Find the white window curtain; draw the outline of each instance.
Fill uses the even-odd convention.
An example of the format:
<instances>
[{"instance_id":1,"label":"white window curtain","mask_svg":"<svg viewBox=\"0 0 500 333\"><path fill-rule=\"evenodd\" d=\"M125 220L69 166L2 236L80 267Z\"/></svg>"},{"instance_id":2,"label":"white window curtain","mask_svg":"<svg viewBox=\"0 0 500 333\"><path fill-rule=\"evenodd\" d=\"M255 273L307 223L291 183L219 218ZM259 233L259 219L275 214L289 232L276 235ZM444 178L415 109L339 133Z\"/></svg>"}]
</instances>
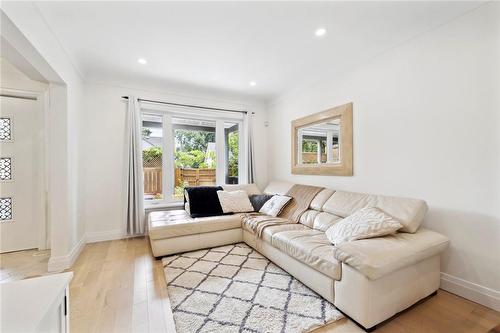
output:
<instances>
[{"instance_id":1,"label":"white window curtain","mask_svg":"<svg viewBox=\"0 0 500 333\"><path fill-rule=\"evenodd\" d=\"M247 166L247 180L248 184L255 183L255 166L254 149L253 126L253 113L249 111L245 114L245 119L247 138L247 160L246 158Z\"/></svg>"},{"instance_id":2,"label":"white window curtain","mask_svg":"<svg viewBox=\"0 0 500 333\"><path fill-rule=\"evenodd\" d=\"M126 169L126 223L128 235L140 235L144 234L145 228L145 220L142 165L141 146L141 114L138 100L133 96L128 96L128 103L126 121Z\"/></svg>"}]
</instances>

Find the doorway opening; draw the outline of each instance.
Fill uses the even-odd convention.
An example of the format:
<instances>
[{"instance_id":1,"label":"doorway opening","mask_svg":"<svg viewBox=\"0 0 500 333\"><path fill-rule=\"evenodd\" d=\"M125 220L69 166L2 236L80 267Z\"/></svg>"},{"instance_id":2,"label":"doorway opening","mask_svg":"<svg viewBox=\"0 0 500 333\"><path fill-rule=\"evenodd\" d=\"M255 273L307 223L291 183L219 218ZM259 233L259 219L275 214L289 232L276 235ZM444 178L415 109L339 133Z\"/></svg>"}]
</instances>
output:
<instances>
[{"instance_id":1,"label":"doorway opening","mask_svg":"<svg viewBox=\"0 0 500 333\"><path fill-rule=\"evenodd\" d=\"M0 86L0 239L1 281L16 279L39 275L46 273L48 260L50 256L46 206L46 161L45 156L46 146L45 131L46 105L49 87L47 83L36 81L31 79L7 60L0 57L0 71L2 78Z\"/></svg>"}]
</instances>

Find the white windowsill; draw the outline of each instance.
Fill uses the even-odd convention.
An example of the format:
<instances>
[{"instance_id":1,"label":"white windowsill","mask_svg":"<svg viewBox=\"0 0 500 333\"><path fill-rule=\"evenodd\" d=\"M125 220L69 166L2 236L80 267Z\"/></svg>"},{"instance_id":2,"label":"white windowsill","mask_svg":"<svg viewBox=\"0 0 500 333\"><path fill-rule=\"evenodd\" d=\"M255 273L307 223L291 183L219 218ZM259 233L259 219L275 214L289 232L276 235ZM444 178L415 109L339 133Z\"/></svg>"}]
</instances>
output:
<instances>
[{"instance_id":1,"label":"white windowsill","mask_svg":"<svg viewBox=\"0 0 500 333\"><path fill-rule=\"evenodd\" d=\"M179 208L183 209L184 207L184 203L181 201L177 202L161 203L153 203L145 202L144 205L146 211L151 210L161 209L164 208Z\"/></svg>"}]
</instances>

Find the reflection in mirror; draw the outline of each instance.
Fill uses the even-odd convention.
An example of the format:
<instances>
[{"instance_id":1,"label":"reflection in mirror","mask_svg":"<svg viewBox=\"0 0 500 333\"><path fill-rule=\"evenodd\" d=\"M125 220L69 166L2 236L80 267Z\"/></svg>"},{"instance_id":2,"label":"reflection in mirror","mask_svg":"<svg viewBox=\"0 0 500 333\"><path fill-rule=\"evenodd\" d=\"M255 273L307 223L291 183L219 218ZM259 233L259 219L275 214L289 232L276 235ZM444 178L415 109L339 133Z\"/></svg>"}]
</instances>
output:
<instances>
[{"instance_id":1,"label":"reflection in mirror","mask_svg":"<svg viewBox=\"0 0 500 333\"><path fill-rule=\"evenodd\" d=\"M341 124L340 118L335 118L320 123L303 126L297 130L297 150L298 164L327 164L340 163L340 147L339 143Z\"/></svg>"},{"instance_id":2,"label":"reflection in mirror","mask_svg":"<svg viewBox=\"0 0 500 333\"><path fill-rule=\"evenodd\" d=\"M291 170L292 174L324 175L345 176L352 176L353 172L352 125L352 103L347 103L319 112L300 118L293 120L291 124Z\"/></svg>"}]
</instances>

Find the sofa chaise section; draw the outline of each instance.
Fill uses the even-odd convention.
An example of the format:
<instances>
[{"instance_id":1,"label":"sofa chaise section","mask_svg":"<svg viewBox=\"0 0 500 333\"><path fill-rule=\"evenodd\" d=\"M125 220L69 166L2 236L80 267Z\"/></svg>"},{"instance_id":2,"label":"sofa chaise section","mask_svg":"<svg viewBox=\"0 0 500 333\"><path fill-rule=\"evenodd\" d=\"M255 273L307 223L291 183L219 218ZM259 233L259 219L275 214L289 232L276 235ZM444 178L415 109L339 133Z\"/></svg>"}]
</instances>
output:
<instances>
[{"instance_id":1,"label":"sofa chaise section","mask_svg":"<svg viewBox=\"0 0 500 333\"><path fill-rule=\"evenodd\" d=\"M333 248L334 256L336 259L352 267L362 273L370 279L375 280L404 267L416 264L421 261L439 254L448 246L448 239L442 235L427 229L421 229L414 234L406 233L398 233L390 236L361 240L339 244Z\"/></svg>"},{"instance_id":2,"label":"sofa chaise section","mask_svg":"<svg viewBox=\"0 0 500 333\"><path fill-rule=\"evenodd\" d=\"M242 241L241 223L241 217L239 214L197 218L191 218L185 210L170 210L172 211L151 212L148 217L148 231L153 254L156 257L193 250L218 246L236 243Z\"/></svg>"},{"instance_id":3,"label":"sofa chaise section","mask_svg":"<svg viewBox=\"0 0 500 333\"><path fill-rule=\"evenodd\" d=\"M335 258L342 262L342 278L335 285L335 305L345 313L365 327L370 328L400 312L422 299L432 294L439 288L440 280L440 254L448 244L447 238L435 232L420 228L415 234L399 233L395 235L340 244L335 247L334 254Z\"/></svg>"}]
</instances>

